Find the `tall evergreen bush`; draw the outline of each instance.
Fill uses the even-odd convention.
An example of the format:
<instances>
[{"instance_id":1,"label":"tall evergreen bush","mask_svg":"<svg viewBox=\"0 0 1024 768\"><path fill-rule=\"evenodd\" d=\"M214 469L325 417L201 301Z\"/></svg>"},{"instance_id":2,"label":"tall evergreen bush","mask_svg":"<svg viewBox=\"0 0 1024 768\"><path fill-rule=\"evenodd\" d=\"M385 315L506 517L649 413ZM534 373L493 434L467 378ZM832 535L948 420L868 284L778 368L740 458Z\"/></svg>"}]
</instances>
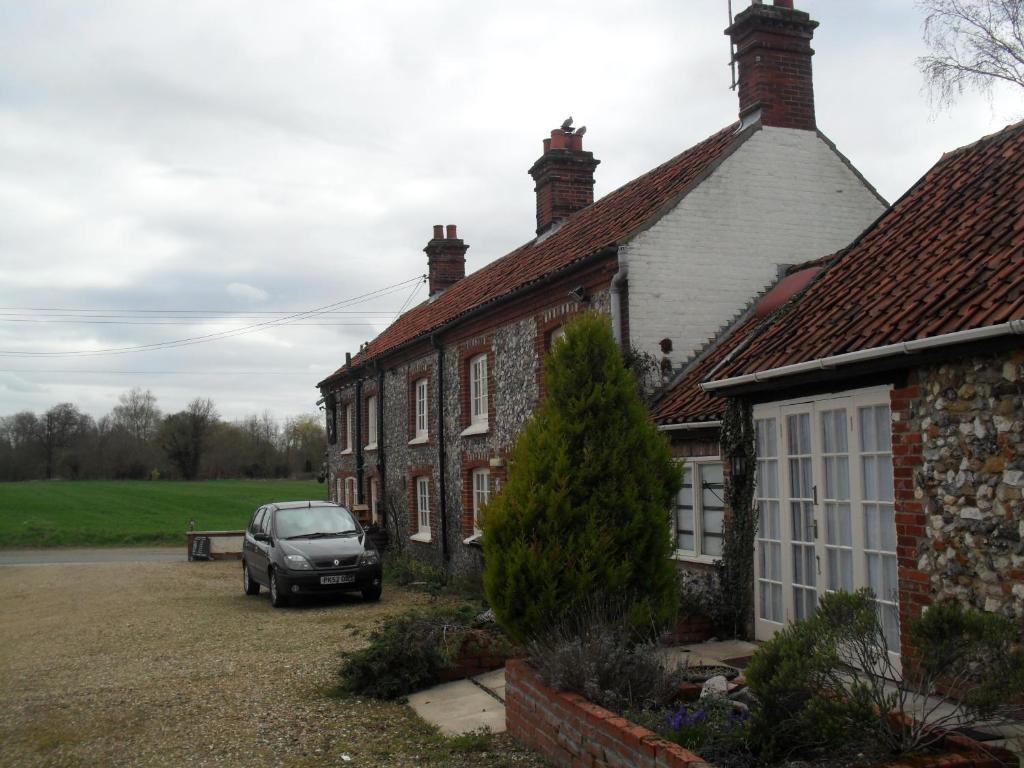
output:
<instances>
[{"instance_id":1,"label":"tall evergreen bush","mask_svg":"<svg viewBox=\"0 0 1024 768\"><path fill-rule=\"evenodd\" d=\"M627 601L631 608L630 622L639 629L653 629L667 624L675 611L675 573L670 559L669 508L681 482L679 468L672 460L665 440L650 421L604 316L590 313L567 325L564 337L555 343L547 360L545 379L548 394L520 435L511 455L509 478L502 492L485 510L482 521L486 595L500 623L510 635L520 642L543 634L584 601Z\"/></svg>"}]
</instances>

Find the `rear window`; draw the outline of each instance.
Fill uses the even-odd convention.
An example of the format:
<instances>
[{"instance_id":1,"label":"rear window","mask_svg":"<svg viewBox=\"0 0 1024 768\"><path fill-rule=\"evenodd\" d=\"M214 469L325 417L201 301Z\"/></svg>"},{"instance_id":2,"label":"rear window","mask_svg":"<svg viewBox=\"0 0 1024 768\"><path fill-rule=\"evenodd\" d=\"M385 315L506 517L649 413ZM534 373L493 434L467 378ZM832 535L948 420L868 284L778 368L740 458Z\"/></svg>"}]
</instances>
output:
<instances>
[{"instance_id":1,"label":"rear window","mask_svg":"<svg viewBox=\"0 0 1024 768\"><path fill-rule=\"evenodd\" d=\"M280 538L318 533L335 534L360 531L358 524L349 512L345 508L334 506L316 506L276 510L275 523L276 535Z\"/></svg>"}]
</instances>

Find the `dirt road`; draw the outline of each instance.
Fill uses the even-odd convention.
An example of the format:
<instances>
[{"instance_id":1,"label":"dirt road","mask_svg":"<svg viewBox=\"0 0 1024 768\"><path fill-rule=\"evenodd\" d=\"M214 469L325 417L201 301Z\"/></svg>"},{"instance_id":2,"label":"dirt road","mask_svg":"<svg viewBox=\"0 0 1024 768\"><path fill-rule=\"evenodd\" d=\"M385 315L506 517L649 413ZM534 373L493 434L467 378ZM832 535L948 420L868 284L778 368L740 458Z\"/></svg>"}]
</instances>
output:
<instances>
[{"instance_id":1,"label":"dirt road","mask_svg":"<svg viewBox=\"0 0 1024 768\"><path fill-rule=\"evenodd\" d=\"M384 617L430 601L426 595L391 587L379 604L365 604L354 598L274 611L266 595L250 599L242 594L238 562L156 562L0 567L0 765L7 766L222 766L537 766L541 763L503 736L455 742L440 737L403 705L331 697L341 652L359 647L372 627Z\"/></svg>"}]
</instances>

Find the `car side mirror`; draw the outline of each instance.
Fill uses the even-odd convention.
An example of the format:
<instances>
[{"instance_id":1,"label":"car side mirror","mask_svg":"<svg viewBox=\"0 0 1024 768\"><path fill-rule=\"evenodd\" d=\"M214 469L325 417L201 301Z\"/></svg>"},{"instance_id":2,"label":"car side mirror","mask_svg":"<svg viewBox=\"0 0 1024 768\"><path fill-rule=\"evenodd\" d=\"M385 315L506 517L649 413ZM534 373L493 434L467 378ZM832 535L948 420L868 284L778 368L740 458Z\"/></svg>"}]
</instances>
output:
<instances>
[{"instance_id":1,"label":"car side mirror","mask_svg":"<svg viewBox=\"0 0 1024 768\"><path fill-rule=\"evenodd\" d=\"M263 532L258 532L254 534L254 540L261 542L268 543L271 541L271 537L267 533Z\"/></svg>"}]
</instances>

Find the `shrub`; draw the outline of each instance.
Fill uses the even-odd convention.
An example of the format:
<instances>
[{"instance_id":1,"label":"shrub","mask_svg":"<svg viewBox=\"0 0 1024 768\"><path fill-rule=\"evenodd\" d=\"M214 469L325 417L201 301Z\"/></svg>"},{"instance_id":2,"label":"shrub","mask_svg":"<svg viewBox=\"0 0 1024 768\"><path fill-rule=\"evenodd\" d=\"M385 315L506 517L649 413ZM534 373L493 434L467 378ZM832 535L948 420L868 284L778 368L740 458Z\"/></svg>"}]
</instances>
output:
<instances>
[{"instance_id":1,"label":"shrub","mask_svg":"<svg viewBox=\"0 0 1024 768\"><path fill-rule=\"evenodd\" d=\"M394 699L440 682L440 670L451 667L462 642L463 634L470 629L474 613L471 608L426 614L413 612L389 619L371 634L368 646L347 656L340 671L341 691L384 699Z\"/></svg>"},{"instance_id":2,"label":"shrub","mask_svg":"<svg viewBox=\"0 0 1024 768\"><path fill-rule=\"evenodd\" d=\"M696 752L715 765L752 765L756 761L750 750L750 711L736 708L729 699L719 696L710 696L688 706L684 703L665 716L665 722L659 729L664 736L687 749Z\"/></svg>"},{"instance_id":3,"label":"shrub","mask_svg":"<svg viewBox=\"0 0 1024 768\"><path fill-rule=\"evenodd\" d=\"M589 601L577 606L575 611L567 615L550 631L530 642L527 647L530 661L542 679L555 689L573 691L608 709L619 712L635 709L651 709L661 707L672 701L678 693L681 676L680 670L667 671L655 641L638 638L635 629L627 625L622 607L603 605Z\"/></svg>"},{"instance_id":4,"label":"shrub","mask_svg":"<svg viewBox=\"0 0 1024 768\"><path fill-rule=\"evenodd\" d=\"M1017 626L1005 617L965 609L958 603L938 603L910 624L907 631L918 656L914 666L898 685L887 682L901 677L891 658L871 591L863 590L853 593L832 593L823 597L813 618L790 625L758 649L745 672L750 689L760 702L752 721L752 735L766 756L777 757L792 752L806 753L845 744L862 750L883 749L893 753L922 752L942 738L944 728L967 725L980 719L1008 718L1018 711L1020 690L1024 690L1024 655Z\"/></svg>"},{"instance_id":5,"label":"shrub","mask_svg":"<svg viewBox=\"0 0 1024 768\"><path fill-rule=\"evenodd\" d=\"M564 338L556 342L545 364L548 394L522 432L512 452L508 480L502 493L483 511L484 591L502 626L516 640L525 641L555 623L582 600L594 596L631 596L632 622L639 627L665 626L675 610L675 577L670 555L668 509L681 481L664 439L650 422L603 315L589 314L568 324Z\"/></svg>"}]
</instances>

